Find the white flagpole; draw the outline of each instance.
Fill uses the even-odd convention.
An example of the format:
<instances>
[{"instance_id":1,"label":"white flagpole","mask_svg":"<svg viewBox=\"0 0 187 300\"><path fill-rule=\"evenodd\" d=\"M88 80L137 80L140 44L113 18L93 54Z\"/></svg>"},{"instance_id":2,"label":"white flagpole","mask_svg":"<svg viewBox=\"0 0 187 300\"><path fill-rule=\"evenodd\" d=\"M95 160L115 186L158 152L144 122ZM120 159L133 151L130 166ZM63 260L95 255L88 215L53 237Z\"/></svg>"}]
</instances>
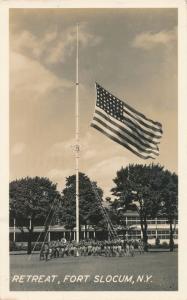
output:
<instances>
[{"instance_id":1,"label":"white flagpole","mask_svg":"<svg viewBox=\"0 0 187 300\"><path fill-rule=\"evenodd\" d=\"M14 228L13 241L16 242L16 219L14 217Z\"/></svg>"},{"instance_id":2,"label":"white flagpole","mask_svg":"<svg viewBox=\"0 0 187 300\"><path fill-rule=\"evenodd\" d=\"M75 137L76 143L75 147L75 151L76 169L76 241L78 244L79 240L79 153L80 149L79 144L79 79L78 74L79 76L78 69L78 53L79 55L78 49L79 43L78 36L78 32L79 26L77 23L77 34L76 61L76 94L75 113Z\"/></svg>"}]
</instances>

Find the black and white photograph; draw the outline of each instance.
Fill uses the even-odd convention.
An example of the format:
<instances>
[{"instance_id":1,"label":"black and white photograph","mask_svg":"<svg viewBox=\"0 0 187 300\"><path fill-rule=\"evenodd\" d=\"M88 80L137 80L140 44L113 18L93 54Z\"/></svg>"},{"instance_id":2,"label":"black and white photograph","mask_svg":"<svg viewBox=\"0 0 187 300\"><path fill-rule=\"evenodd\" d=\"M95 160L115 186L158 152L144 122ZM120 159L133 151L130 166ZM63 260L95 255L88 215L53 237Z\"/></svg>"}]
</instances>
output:
<instances>
[{"instance_id":1,"label":"black and white photograph","mask_svg":"<svg viewBox=\"0 0 187 300\"><path fill-rule=\"evenodd\" d=\"M60 292L116 292L179 292L178 259L180 227L180 214L181 200L179 189L180 174L179 169L179 109L180 105L179 90L179 49L179 10L177 6L166 7L148 6L126 7L110 6L86 7L70 6L32 7L10 7L8 12L9 56L9 114L8 118L9 160L9 174L7 205L8 276L9 292L39 292L43 291Z\"/></svg>"}]
</instances>

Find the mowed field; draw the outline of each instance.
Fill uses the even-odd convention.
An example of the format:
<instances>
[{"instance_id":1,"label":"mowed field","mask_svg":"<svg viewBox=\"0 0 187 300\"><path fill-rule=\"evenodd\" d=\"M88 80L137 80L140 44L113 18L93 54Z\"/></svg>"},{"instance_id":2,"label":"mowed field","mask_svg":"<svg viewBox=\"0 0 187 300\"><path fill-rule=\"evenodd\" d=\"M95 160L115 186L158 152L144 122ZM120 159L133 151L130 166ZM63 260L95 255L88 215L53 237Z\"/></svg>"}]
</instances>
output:
<instances>
[{"instance_id":1,"label":"mowed field","mask_svg":"<svg viewBox=\"0 0 187 300\"><path fill-rule=\"evenodd\" d=\"M174 291L178 289L178 265L177 252L151 252L143 255L138 254L133 257L106 257L102 256L98 257L89 256L83 257L68 257L53 259L49 261L39 261L39 255L35 254L29 259L27 255L10 255L10 290L13 291Z\"/></svg>"}]
</instances>

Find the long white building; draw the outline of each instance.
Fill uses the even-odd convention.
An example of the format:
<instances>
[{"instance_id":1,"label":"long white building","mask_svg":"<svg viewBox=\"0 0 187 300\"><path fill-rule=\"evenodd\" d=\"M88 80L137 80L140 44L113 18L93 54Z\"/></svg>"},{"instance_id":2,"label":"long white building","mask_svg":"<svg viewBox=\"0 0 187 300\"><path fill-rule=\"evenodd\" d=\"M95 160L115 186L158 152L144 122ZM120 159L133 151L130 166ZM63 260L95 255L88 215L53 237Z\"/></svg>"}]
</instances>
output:
<instances>
[{"instance_id":1,"label":"long white building","mask_svg":"<svg viewBox=\"0 0 187 300\"><path fill-rule=\"evenodd\" d=\"M141 231L140 220L138 212L129 210L123 214L124 226L114 226L119 236L124 236L129 239L139 239L143 237ZM163 217L152 219L147 220L148 228L147 232L148 234L148 244L155 244L156 238L159 238L161 244L164 242L169 243L170 233L170 227L168 221ZM53 240L57 240L62 238L66 238L68 240L75 240L76 233L75 229L71 230L67 230L64 226L60 225L54 225L49 227L49 230L47 238L48 241ZM87 225L85 228L84 224L81 228L80 239L95 239L102 240L108 238L108 232L100 228L95 228L91 225ZM10 240L17 242L23 242L27 241L28 234L28 230L26 228L24 229L25 233L23 234L16 226L16 219L14 226L10 227ZM36 241L40 233L41 234L40 238L41 242L44 238L44 230L43 226L35 226L33 236L33 241ZM178 245L178 222L176 219L173 226L174 228L174 243Z\"/></svg>"}]
</instances>

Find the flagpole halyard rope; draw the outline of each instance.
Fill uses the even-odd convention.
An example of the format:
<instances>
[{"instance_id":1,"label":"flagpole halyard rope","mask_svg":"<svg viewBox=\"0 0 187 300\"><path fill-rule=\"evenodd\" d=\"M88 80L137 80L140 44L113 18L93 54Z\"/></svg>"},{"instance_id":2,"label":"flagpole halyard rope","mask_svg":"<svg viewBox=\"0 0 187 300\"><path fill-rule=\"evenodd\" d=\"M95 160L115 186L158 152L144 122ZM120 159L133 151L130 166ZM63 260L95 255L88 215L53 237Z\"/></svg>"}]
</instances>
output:
<instances>
[{"instance_id":1,"label":"flagpole halyard rope","mask_svg":"<svg viewBox=\"0 0 187 300\"><path fill-rule=\"evenodd\" d=\"M41 231L36 241L32 250L31 249L31 254L29 255L28 260L30 260L38 242L43 232ZM48 219L51 212L54 206L55 202L56 199L55 198L48 214L46 218L43 226L45 227L47 224ZM51 220L48 226L48 227L50 226L55 212L56 212L57 208L57 205L56 208L55 208L51 218ZM48 229L44 237L44 241L42 243L41 250L43 246L45 242L45 241L48 231Z\"/></svg>"},{"instance_id":2,"label":"flagpole halyard rope","mask_svg":"<svg viewBox=\"0 0 187 300\"><path fill-rule=\"evenodd\" d=\"M99 195L94 183L90 181L91 186L94 193L96 197L97 203L106 222L107 222L107 226L110 237L114 239L118 239L119 238L117 232L114 227L110 218L106 210L103 206L101 201L101 197Z\"/></svg>"}]
</instances>

